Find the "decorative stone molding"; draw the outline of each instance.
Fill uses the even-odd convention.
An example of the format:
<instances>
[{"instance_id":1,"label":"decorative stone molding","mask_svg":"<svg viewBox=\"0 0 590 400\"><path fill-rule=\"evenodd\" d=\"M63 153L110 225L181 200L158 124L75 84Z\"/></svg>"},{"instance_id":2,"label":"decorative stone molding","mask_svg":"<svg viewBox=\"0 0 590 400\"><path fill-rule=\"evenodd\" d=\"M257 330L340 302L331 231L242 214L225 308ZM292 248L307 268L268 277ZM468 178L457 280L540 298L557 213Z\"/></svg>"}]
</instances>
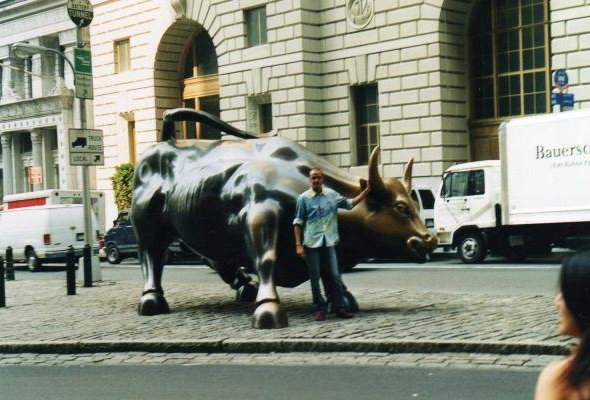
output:
<instances>
[{"instance_id":1,"label":"decorative stone molding","mask_svg":"<svg viewBox=\"0 0 590 400\"><path fill-rule=\"evenodd\" d=\"M249 71L244 71L244 78L247 92L248 96L260 95L268 92L269 84L269 73L267 68L263 73L262 68L258 67L257 68L253 68Z\"/></svg>"},{"instance_id":2,"label":"decorative stone molding","mask_svg":"<svg viewBox=\"0 0 590 400\"><path fill-rule=\"evenodd\" d=\"M73 96L73 90L68 88L66 84L64 79L60 77L56 77L55 80L55 86L49 91L48 95L51 96Z\"/></svg>"},{"instance_id":3,"label":"decorative stone molding","mask_svg":"<svg viewBox=\"0 0 590 400\"><path fill-rule=\"evenodd\" d=\"M0 121L20 120L30 117L36 117L54 114L60 114L64 109L71 110L73 107L73 96L54 96L15 102L0 105Z\"/></svg>"},{"instance_id":4,"label":"decorative stone molding","mask_svg":"<svg viewBox=\"0 0 590 400\"><path fill-rule=\"evenodd\" d=\"M376 81L376 73L379 61L379 54L371 54L369 55L360 55L353 58L349 58L345 60L345 66L347 70L350 85L355 85L368 83Z\"/></svg>"},{"instance_id":5,"label":"decorative stone molding","mask_svg":"<svg viewBox=\"0 0 590 400\"><path fill-rule=\"evenodd\" d=\"M357 29L361 29L368 25L372 19L374 15L374 5L373 0L347 0L346 6L346 10L347 20L351 26Z\"/></svg>"},{"instance_id":6,"label":"decorative stone molding","mask_svg":"<svg viewBox=\"0 0 590 400\"><path fill-rule=\"evenodd\" d=\"M5 133L7 132L3 133L0 136L1 145L3 149L10 149L12 146L12 134L10 133Z\"/></svg>"},{"instance_id":7,"label":"decorative stone molding","mask_svg":"<svg viewBox=\"0 0 590 400\"><path fill-rule=\"evenodd\" d=\"M171 5L173 9L175 12L175 18L177 19L186 18L186 0L170 0Z\"/></svg>"},{"instance_id":8,"label":"decorative stone molding","mask_svg":"<svg viewBox=\"0 0 590 400\"><path fill-rule=\"evenodd\" d=\"M119 115L121 117L125 120L130 122L131 121L135 121L134 111L126 111L124 112L120 112Z\"/></svg>"}]
</instances>

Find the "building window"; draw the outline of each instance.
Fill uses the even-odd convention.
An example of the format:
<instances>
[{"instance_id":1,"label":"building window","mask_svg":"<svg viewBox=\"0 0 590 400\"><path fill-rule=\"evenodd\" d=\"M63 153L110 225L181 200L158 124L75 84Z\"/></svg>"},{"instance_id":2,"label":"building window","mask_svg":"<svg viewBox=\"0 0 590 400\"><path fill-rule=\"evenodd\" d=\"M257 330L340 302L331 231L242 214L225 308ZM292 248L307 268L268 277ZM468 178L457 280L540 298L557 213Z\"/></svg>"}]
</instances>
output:
<instances>
[{"instance_id":1,"label":"building window","mask_svg":"<svg viewBox=\"0 0 590 400\"><path fill-rule=\"evenodd\" d=\"M217 117L220 117L218 66L215 47L211 38L206 31L201 31L193 40L187 52L182 73L183 97L183 106L207 112ZM187 121L182 123L183 138L188 139L221 139L221 132L208 125Z\"/></svg>"},{"instance_id":2,"label":"building window","mask_svg":"<svg viewBox=\"0 0 590 400\"><path fill-rule=\"evenodd\" d=\"M266 11L265 7L256 8L245 11L246 29L247 43L248 47L256 46L268 43L267 36Z\"/></svg>"},{"instance_id":3,"label":"building window","mask_svg":"<svg viewBox=\"0 0 590 400\"><path fill-rule=\"evenodd\" d=\"M357 165L364 165L368 164L369 157L374 148L379 144L380 131L379 120L379 109L377 85L373 84L371 85L358 86L353 88L353 98L356 121L356 138L357 160Z\"/></svg>"},{"instance_id":4,"label":"building window","mask_svg":"<svg viewBox=\"0 0 590 400\"><path fill-rule=\"evenodd\" d=\"M272 103L264 103L259 105L260 127L262 133L270 132L273 128L272 121Z\"/></svg>"},{"instance_id":5,"label":"building window","mask_svg":"<svg viewBox=\"0 0 590 400\"><path fill-rule=\"evenodd\" d=\"M130 43L129 39L122 39L124 40L115 41L114 46L114 55L115 73L119 73L131 70L130 51Z\"/></svg>"},{"instance_id":6,"label":"building window","mask_svg":"<svg viewBox=\"0 0 590 400\"><path fill-rule=\"evenodd\" d=\"M549 33L548 6L547 0L483 0L478 7L471 22L471 58L470 62L472 77L473 103L473 113L476 120L489 119L501 119L505 117L548 112L550 99Z\"/></svg>"},{"instance_id":7,"label":"building window","mask_svg":"<svg viewBox=\"0 0 590 400\"><path fill-rule=\"evenodd\" d=\"M136 138L135 121L128 121L128 141L129 157L129 161L132 165L136 163Z\"/></svg>"},{"instance_id":8,"label":"building window","mask_svg":"<svg viewBox=\"0 0 590 400\"><path fill-rule=\"evenodd\" d=\"M31 135L29 134L22 134L20 135L21 139L21 153L32 153L32 142Z\"/></svg>"}]
</instances>

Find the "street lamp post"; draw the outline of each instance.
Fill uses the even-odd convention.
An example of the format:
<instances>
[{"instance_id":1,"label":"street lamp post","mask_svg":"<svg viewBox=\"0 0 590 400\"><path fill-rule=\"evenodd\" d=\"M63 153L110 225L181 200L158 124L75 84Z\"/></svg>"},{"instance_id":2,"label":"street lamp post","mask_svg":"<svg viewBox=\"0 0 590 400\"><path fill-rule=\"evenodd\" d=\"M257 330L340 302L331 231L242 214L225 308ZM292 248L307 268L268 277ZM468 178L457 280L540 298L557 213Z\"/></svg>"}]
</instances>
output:
<instances>
[{"instance_id":1,"label":"street lamp post","mask_svg":"<svg viewBox=\"0 0 590 400\"><path fill-rule=\"evenodd\" d=\"M93 240L93 235L91 214L90 177L88 165L82 165L83 191L83 203L84 225L84 234L85 244L89 246L92 252ZM14 53L17 57L24 57L41 53L54 53L66 61L71 68L75 79L76 73L75 68L71 61L61 52L57 50L41 46L34 45L26 43L16 43L11 46ZM86 129L86 103L85 99L79 98L80 129ZM84 286L88 287L92 286L92 270L91 265L84 264Z\"/></svg>"}]
</instances>

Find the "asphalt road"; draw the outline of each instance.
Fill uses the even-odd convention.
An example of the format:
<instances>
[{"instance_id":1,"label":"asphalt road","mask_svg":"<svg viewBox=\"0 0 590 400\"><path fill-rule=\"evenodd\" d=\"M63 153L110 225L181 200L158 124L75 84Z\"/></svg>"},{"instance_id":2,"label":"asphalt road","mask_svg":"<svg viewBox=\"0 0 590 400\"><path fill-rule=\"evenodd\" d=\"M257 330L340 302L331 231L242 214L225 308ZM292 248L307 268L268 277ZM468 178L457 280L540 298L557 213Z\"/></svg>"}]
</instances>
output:
<instances>
[{"instance_id":1,"label":"asphalt road","mask_svg":"<svg viewBox=\"0 0 590 400\"><path fill-rule=\"evenodd\" d=\"M555 295L557 288L557 282L561 256L543 259L534 259L520 264L511 264L499 259L490 259L480 265L465 265L456 258L447 255L438 257L425 264L398 262L377 262L361 264L343 275L344 282L352 290L359 288L384 288L400 290L420 290L461 293L502 294L545 295ZM206 266L184 263L165 267L163 278L165 284L176 282L197 282L209 284L224 284L215 272ZM103 261L101 269L103 279L117 281L142 281L142 274L136 260L129 259L120 264L113 266ZM48 266L44 271L32 273L21 266L16 273L18 279L54 279L61 275L65 281L65 272L57 266Z\"/></svg>"},{"instance_id":2,"label":"asphalt road","mask_svg":"<svg viewBox=\"0 0 590 400\"><path fill-rule=\"evenodd\" d=\"M412 399L495 400L500 399L515 400L532 398L538 373L507 370L445 369L351 366L290 366L182 365L159 366L145 365L123 366L48 367L40 366L0 366L0 399L39 400L47 399L74 400L115 399L168 400L205 399L321 399L325 400L364 399Z\"/></svg>"}]
</instances>

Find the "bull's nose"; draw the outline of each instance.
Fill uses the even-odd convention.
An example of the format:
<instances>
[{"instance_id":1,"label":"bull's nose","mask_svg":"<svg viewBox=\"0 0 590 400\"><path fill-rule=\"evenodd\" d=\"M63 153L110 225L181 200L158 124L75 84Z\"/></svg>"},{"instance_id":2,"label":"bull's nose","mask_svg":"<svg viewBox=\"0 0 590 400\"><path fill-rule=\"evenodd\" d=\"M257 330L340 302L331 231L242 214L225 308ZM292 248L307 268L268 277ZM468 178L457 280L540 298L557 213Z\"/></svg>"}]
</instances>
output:
<instances>
[{"instance_id":1,"label":"bull's nose","mask_svg":"<svg viewBox=\"0 0 590 400\"><path fill-rule=\"evenodd\" d=\"M435 235L432 234L428 232L429 233L425 233L422 237L423 242L426 248L430 249L428 250L433 250L437 245L438 241Z\"/></svg>"}]
</instances>

